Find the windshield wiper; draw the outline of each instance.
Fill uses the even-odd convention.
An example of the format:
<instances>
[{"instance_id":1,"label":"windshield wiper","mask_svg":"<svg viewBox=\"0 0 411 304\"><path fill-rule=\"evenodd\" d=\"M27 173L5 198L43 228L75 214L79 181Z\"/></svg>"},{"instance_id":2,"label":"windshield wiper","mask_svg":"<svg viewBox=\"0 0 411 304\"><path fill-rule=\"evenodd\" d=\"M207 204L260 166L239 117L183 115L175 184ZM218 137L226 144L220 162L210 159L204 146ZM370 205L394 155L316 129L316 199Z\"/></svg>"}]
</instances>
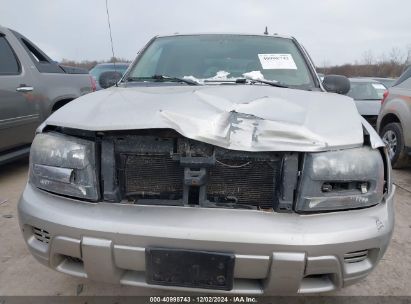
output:
<instances>
[{"instance_id":1,"label":"windshield wiper","mask_svg":"<svg viewBox=\"0 0 411 304\"><path fill-rule=\"evenodd\" d=\"M247 80L253 83L257 82L270 85L276 87L287 88L289 87L276 81L272 81L264 79L256 78L250 78L246 77L248 78L240 78L236 79L235 83L247 83Z\"/></svg>"},{"instance_id":2,"label":"windshield wiper","mask_svg":"<svg viewBox=\"0 0 411 304\"><path fill-rule=\"evenodd\" d=\"M165 81L182 82L191 85L199 85L201 84L193 80L189 79L182 78L164 75L152 75L154 76L144 77L130 77L126 80L132 82L132 81L136 81L153 80Z\"/></svg>"}]
</instances>

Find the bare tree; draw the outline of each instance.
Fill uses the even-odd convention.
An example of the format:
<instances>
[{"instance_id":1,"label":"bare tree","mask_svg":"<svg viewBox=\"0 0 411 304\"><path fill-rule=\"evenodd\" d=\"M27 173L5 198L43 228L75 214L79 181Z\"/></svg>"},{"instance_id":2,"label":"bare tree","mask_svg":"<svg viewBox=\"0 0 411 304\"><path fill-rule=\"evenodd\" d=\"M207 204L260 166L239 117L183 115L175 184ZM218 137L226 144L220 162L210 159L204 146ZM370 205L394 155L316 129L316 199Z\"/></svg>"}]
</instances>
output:
<instances>
[{"instance_id":1,"label":"bare tree","mask_svg":"<svg viewBox=\"0 0 411 304\"><path fill-rule=\"evenodd\" d=\"M397 47L393 47L390 52L389 55L390 62L394 64L403 64L404 62L404 57L405 57L401 50Z\"/></svg>"},{"instance_id":2,"label":"bare tree","mask_svg":"<svg viewBox=\"0 0 411 304\"><path fill-rule=\"evenodd\" d=\"M322 62L322 73L327 74L328 72L328 67L330 67L331 66L329 61L326 59L325 58Z\"/></svg>"},{"instance_id":3,"label":"bare tree","mask_svg":"<svg viewBox=\"0 0 411 304\"><path fill-rule=\"evenodd\" d=\"M123 58L115 57L111 57L108 61L104 61L109 63L118 62L131 62L130 60Z\"/></svg>"},{"instance_id":4,"label":"bare tree","mask_svg":"<svg viewBox=\"0 0 411 304\"><path fill-rule=\"evenodd\" d=\"M84 68L88 70L92 69L93 67L99 63L111 63L115 61L116 62L131 62L130 60L123 58L113 58L113 57L107 60L99 61L94 60L92 61L86 60L78 61L66 59L62 59L61 64L69 66L79 67Z\"/></svg>"},{"instance_id":5,"label":"bare tree","mask_svg":"<svg viewBox=\"0 0 411 304\"><path fill-rule=\"evenodd\" d=\"M372 51L372 50L368 49L370 50L365 51L362 55L362 63L366 65L372 65L375 61L374 55Z\"/></svg>"},{"instance_id":6,"label":"bare tree","mask_svg":"<svg viewBox=\"0 0 411 304\"><path fill-rule=\"evenodd\" d=\"M405 63L406 66L410 66L411 64L411 43L407 45L407 51L406 49L407 57Z\"/></svg>"}]
</instances>

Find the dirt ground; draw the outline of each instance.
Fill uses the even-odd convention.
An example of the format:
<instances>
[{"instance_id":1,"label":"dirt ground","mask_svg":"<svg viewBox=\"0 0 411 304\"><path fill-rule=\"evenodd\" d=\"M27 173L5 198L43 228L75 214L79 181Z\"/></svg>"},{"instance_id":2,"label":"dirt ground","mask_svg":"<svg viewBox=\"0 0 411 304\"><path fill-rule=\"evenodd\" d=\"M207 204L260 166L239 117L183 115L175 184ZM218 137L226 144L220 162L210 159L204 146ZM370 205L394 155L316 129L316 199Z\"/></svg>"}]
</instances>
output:
<instances>
[{"instance_id":1,"label":"dirt ground","mask_svg":"<svg viewBox=\"0 0 411 304\"><path fill-rule=\"evenodd\" d=\"M105 284L93 282L59 273L40 265L29 253L20 234L17 217L17 202L26 182L27 176L28 160L23 160L0 167L0 295L111 295L115 296L122 295L159 295L160 291L144 289L134 287ZM327 294L330 295L392 295L411 296L411 168L403 170L394 170L394 176L397 189L395 200L396 218L394 235L388 250L381 262L371 274L363 281L340 291Z\"/></svg>"}]
</instances>

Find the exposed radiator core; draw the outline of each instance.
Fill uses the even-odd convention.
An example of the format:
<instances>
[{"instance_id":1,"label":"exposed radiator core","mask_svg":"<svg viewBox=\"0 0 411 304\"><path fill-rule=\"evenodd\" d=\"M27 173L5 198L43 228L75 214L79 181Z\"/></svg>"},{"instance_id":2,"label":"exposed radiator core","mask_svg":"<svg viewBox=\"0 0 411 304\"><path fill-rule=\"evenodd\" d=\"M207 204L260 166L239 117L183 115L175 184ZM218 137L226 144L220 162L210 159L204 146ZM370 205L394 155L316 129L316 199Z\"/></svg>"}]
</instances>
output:
<instances>
[{"instance_id":1,"label":"exposed radiator core","mask_svg":"<svg viewBox=\"0 0 411 304\"><path fill-rule=\"evenodd\" d=\"M233 151L183 138L172 139L141 136L122 139L121 146L117 141L117 173L122 198L133 199L137 203L145 203L149 200L155 201L159 204L166 203L178 205L184 204L195 205L219 204L217 206L235 206L253 207L264 209L274 208L278 195L278 183L281 173L282 154L266 152L255 152ZM201 173L198 180L199 184L187 184L187 178L195 178L197 170ZM187 174L187 167L191 173Z\"/></svg>"},{"instance_id":2,"label":"exposed radiator core","mask_svg":"<svg viewBox=\"0 0 411 304\"><path fill-rule=\"evenodd\" d=\"M145 198L182 199L183 190L183 174L184 168L180 166L178 161L174 161L170 156L164 155L127 155L125 166L125 191L127 196L133 195Z\"/></svg>"},{"instance_id":3,"label":"exposed radiator core","mask_svg":"<svg viewBox=\"0 0 411 304\"><path fill-rule=\"evenodd\" d=\"M208 174L207 195L208 199L215 201L215 197L220 197L228 199L232 198L238 200L238 203L245 204L249 204L263 208L273 208L275 190L276 190L275 180L279 166L279 162L244 160L234 160L224 159L216 163L215 167L210 168Z\"/></svg>"}]
</instances>

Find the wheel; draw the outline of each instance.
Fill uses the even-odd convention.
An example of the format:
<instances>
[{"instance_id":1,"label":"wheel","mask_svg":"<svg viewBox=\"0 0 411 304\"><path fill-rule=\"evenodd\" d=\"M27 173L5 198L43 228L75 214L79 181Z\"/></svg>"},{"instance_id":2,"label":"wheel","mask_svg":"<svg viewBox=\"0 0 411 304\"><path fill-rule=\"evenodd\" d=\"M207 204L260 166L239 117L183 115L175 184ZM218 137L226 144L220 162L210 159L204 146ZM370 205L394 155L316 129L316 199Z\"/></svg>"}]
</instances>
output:
<instances>
[{"instance_id":1,"label":"wheel","mask_svg":"<svg viewBox=\"0 0 411 304\"><path fill-rule=\"evenodd\" d=\"M401 168L407 166L409 159L408 155L405 153L405 149L403 131L400 123L388 123L383 129L381 133L381 137L384 143L386 144L389 156L391 160L392 166L394 168Z\"/></svg>"}]
</instances>

